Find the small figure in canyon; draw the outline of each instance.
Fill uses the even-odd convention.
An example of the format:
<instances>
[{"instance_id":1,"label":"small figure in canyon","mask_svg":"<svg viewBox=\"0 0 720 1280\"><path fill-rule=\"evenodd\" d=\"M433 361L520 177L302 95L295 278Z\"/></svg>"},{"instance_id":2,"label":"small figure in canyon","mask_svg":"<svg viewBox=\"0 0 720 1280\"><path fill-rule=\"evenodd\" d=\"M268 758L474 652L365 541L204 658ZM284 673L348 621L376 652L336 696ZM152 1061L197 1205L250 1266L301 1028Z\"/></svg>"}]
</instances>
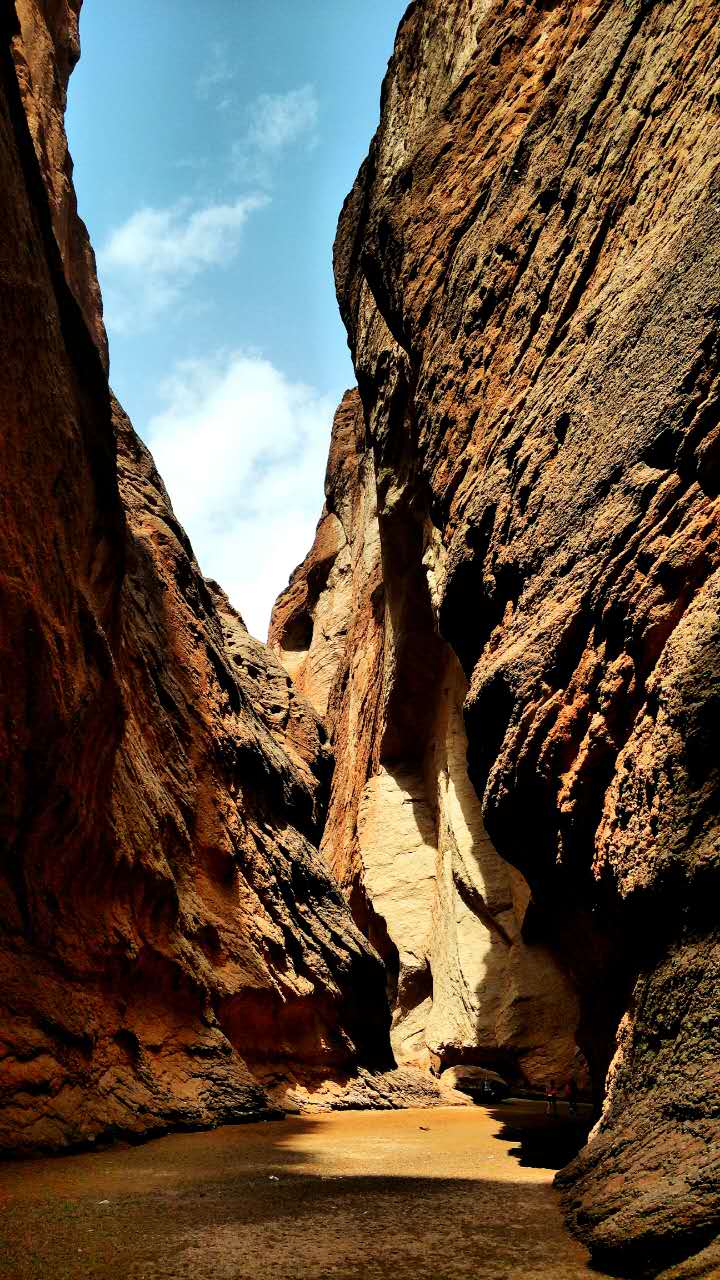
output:
<instances>
[{"instance_id":1,"label":"small figure in canyon","mask_svg":"<svg viewBox=\"0 0 720 1280\"><path fill-rule=\"evenodd\" d=\"M570 1116L577 1116L578 1112L578 1088L576 1079L573 1076L569 1081L566 1087L566 1094Z\"/></svg>"},{"instance_id":2,"label":"small figure in canyon","mask_svg":"<svg viewBox=\"0 0 720 1280\"><path fill-rule=\"evenodd\" d=\"M550 1080L546 1088L546 1115L557 1115L557 1089L554 1080Z\"/></svg>"}]
</instances>

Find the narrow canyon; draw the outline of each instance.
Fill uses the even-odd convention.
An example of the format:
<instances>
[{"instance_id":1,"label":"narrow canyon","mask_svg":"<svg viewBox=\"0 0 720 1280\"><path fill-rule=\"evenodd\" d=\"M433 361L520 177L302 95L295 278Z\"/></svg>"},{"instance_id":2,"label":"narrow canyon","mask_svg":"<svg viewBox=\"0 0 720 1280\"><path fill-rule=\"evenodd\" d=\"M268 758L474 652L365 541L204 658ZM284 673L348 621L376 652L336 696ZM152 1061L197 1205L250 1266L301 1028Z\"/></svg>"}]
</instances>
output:
<instances>
[{"instance_id":1,"label":"narrow canyon","mask_svg":"<svg viewBox=\"0 0 720 1280\"><path fill-rule=\"evenodd\" d=\"M336 412L315 541L275 604L267 645L253 638L219 584L204 578L152 459L113 394L94 254L77 208L64 123L69 77L79 56L80 0L3 0L0 102L0 458L0 1151L35 1157L287 1114L292 1151L314 1133L333 1177L342 1177L354 1141L371 1161L394 1149L409 1217L416 1133L437 1126L427 1148L453 1168L436 1197L450 1254L454 1200L469 1223L477 1185L462 1135L493 1157L484 1113L454 1088L468 1067L499 1074L523 1098L572 1079L597 1123L550 1187L518 1190L500 1169L484 1214L550 1216L535 1271L455 1268L428 1275L578 1276L586 1271L573 1240L551 1221L557 1203L599 1272L683 1280L720 1275L720 944L716 911L720 884L720 53L717 5L698 0L413 0L403 17L382 89L379 127L341 213L333 256L337 294L357 379ZM254 1127L231 1131L246 1194L271 1214L249 1168L276 1169ZM173 1136L184 1167L218 1159L215 1135ZM236 1246L214 1233L214 1275L245 1275ZM364 1275L360 1237L345 1271L329 1271L310 1216L315 1274ZM13 1165L45 1189L65 1161ZM102 1157L110 1180L135 1167L123 1146ZM396 1241L397 1277L422 1264ZM0 1196L23 1199L3 1165ZM89 1275L133 1274L117 1258Z\"/></svg>"}]
</instances>

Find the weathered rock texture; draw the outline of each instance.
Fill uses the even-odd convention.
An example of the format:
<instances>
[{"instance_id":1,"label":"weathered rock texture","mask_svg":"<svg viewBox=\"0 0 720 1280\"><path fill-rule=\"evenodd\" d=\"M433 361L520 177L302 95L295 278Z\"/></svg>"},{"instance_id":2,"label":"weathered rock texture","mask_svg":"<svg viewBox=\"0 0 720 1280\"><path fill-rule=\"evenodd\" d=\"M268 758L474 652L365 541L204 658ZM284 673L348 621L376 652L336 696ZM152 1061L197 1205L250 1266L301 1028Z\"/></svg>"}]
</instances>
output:
<instances>
[{"instance_id":1,"label":"weathered rock texture","mask_svg":"<svg viewBox=\"0 0 720 1280\"><path fill-rule=\"evenodd\" d=\"M336 762L321 849L349 899L357 921L386 961L393 1012L393 1048L397 1061L439 1070L463 1061L498 1066L520 1082L537 1085L574 1074L584 1083L587 1070L573 1040L578 1008L570 983L543 945L527 945L519 934L530 893L522 876L498 857L485 831L478 797L468 778L462 704L468 686L456 658L437 635L414 519L400 497L392 516L383 508L379 521L373 453L366 443L362 406L357 392L348 392L336 414L326 477L326 503L312 549L274 608L269 640L300 690L324 716Z\"/></svg>"},{"instance_id":2,"label":"weathered rock texture","mask_svg":"<svg viewBox=\"0 0 720 1280\"><path fill-rule=\"evenodd\" d=\"M390 1062L383 970L361 936L318 853L329 761L319 721L266 648L253 640L218 588L204 580L149 455L112 399L106 378L104 337L91 251L76 215L62 117L68 74L77 55L77 2L23 0L0 9L0 327L2 331L0 555L0 1146L23 1150L92 1140L106 1131L148 1132L174 1124L203 1124L260 1113L295 1084L314 1090L319 1080Z\"/></svg>"},{"instance_id":3,"label":"weathered rock texture","mask_svg":"<svg viewBox=\"0 0 720 1280\"><path fill-rule=\"evenodd\" d=\"M102 301L96 273L95 258L85 225L78 215L76 197L72 180L73 167L64 126L68 81L80 55L78 23L83 0L14 0L20 35L13 42L13 54L27 118L50 207L53 229L61 254L66 278L77 301L107 369L108 363L107 339L102 317Z\"/></svg>"},{"instance_id":4,"label":"weathered rock texture","mask_svg":"<svg viewBox=\"0 0 720 1280\"><path fill-rule=\"evenodd\" d=\"M439 645L432 644L432 623L456 656L468 686L464 712L470 777L495 851L524 875L532 893L521 922L526 943L547 946L571 975L580 1005L579 1040L600 1093L607 1075L604 1113L588 1147L560 1178L575 1225L600 1259L633 1275L656 1272L696 1250L673 1274L714 1275L720 1270L715 1244L720 1217L718 710L720 705L720 156L717 7L707 0L583 0L583 3L526 3L526 0L416 0L402 23L382 95L381 125L345 206L334 258L342 314L348 329L364 411L364 435L373 454L385 595L385 655L351 644L336 697L349 697L348 723L366 726L378 714L375 744L363 748L352 793L361 795L367 758L374 776L363 803L371 807L402 791L417 811L418 861L427 864L425 803L433 807L404 768L408 741L434 741ZM341 692L354 663L393 665L392 695L377 712ZM360 839L348 855L348 875L361 876ZM346 722L335 712L336 746Z\"/></svg>"}]
</instances>

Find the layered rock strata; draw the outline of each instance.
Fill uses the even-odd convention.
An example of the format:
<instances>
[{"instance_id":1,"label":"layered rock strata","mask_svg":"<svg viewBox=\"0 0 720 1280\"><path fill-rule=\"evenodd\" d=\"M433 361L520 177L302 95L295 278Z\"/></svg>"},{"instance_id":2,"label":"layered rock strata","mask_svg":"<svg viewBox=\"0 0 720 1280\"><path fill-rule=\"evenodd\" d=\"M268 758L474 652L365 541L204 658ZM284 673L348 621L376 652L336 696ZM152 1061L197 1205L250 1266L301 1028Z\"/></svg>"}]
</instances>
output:
<instances>
[{"instance_id":1,"label":"layered rock strata","mask_svg":"<svg viewBox=\"0 0 720 1280\"><path fill-rule=\"evenodd\" d=\"M433 740L422 723L436 705L437 646L422 644L423 665L400 656L414 628L437 629L462 670L469 775L493 849L523 876L531 892L519 926L525 943L546 947L571 976L579 1003L578 1039L605 1107L591 1141L561 1179L571 1219L603 1264L632 1274L712 1275L718 1270L720 1111L717 899L719 882L718 778L720 351L720 141L716 7L705 0L590 0L586 3L528 4L518 0L418 0L407 10L383 88L381 124L341 216L334 258L339 299L354 358L375 479L381 548L378 582L385 599L385 650L348 658L401 669L397 710L383 704L351 787L359 809L401 790L418 813L421 911L427 914L427 854L434 783L419 793L418 777L388 780L407 740ZM352 875L361 875L362 839L352 847ZM376 711L363 705L354 714L369 724Z\"/></svg>"},{"instance_id":2,"label":"layered rock strata","mask_svg":"<svg viewBox=\"0 0 720 1280\"><path fill-rule=\"evenodd\" d=\"M317 851L325 804L329 761L319 720L266 648L252 639L218 587L204 580L150 457L108 389L99 294L86 233L77 220L62 119L68 74L77 55L77 1L21 0L0 10L1 101L0 107L0 321L4 340L0 379L2 498L0 505L0 762L0 1146L22 1151L87 1142L112 1132L144 1134L173 1125L207 1124L265 1113L297 1083L306 1089L390 1062L383 969L354 924ZM384 1094L370 1083L365 1098ZM350 1087L362 1096L363 1076Z\"/></svg>"}]
</instances>

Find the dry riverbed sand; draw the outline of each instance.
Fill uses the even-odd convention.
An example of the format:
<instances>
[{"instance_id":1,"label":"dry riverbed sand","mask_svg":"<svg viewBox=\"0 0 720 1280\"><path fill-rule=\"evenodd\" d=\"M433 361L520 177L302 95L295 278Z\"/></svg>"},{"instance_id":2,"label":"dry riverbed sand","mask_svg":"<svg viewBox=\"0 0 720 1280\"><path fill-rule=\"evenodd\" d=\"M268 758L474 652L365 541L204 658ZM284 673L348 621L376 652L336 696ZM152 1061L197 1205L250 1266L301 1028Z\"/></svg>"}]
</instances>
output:
<instances>
[{"instance_id":1,"label":"dry riverbed sand","mask_svg":"<svg viewBox=\"0 0 720 1280\"><path fill-rule=\"evenodd\" d=\"M167 1137L139 1147L115 1147L104 1152L0 1165L0 1275L3 1280L86 1280L348 1280L418 1280L580 1280L601 1274L588 1268L586 1252L564 1230L552 1181L554 1169L537 1167L538 1149L520 1147L507 1126L543 1126L541 1105L516 1102L489 1111L483 1108L331 1113Z\"/></svg>"}]
</instances>

